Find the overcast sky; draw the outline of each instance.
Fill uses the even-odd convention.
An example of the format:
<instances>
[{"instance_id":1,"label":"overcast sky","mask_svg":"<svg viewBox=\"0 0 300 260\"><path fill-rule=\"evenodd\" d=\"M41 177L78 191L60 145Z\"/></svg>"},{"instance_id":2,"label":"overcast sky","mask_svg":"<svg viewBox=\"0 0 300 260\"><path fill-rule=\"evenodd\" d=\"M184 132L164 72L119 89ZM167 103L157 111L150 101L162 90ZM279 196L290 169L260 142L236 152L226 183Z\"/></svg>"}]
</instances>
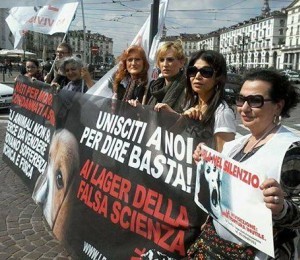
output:
<instances>
[{"instance_id":1,"label":"overcast sky","mask_svg":"<svg viewBox=\"0 0 300 260\"><path fill-rule=\"evenodd\" d=\"M166 19L167 36L178 35L181 33L206 33L244 21L261 14L261 10L263 6L264 0L169 0L169 6ZM83 0L86 29L94 33L97 32L113 39L113 51L116 57L130 44L150 13L151 7L153 0L125 0L121 1L113 0ZM83 29L81 4L79 3L75 20L71 24L70 30ZM269 5L272 11L286 7L294 1L290 0L269 0Z\"/></svg>"}]
</instances>

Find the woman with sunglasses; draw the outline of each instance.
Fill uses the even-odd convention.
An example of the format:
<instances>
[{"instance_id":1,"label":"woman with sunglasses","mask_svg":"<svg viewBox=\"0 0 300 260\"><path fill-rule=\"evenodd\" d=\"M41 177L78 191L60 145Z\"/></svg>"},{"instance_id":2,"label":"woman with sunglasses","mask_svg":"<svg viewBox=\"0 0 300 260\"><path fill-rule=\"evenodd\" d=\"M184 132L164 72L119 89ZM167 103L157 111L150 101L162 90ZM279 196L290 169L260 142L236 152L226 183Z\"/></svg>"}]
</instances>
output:
<instances>
[{"instance_id":1,"label":"woman with sunglasses","mask_svg":"<svg viewBox=\"0 0 300 260\"><path fill-rule=\"evenodd\" d=\"M226 66L226 62L222 54L212 50L200 50L192 55L189 61L186 73L187 83L185 101L185 111L181 114L196 120L200 120L204 126L211 134L213 143L207 143L207 145L221 152L224 143L234 139L236 130L236 122L234 112L227 104L224 97L224 87L227 73ZM155 107L158 111L163 109L169 111L175 111L166 104L159 104Z\"/></svg>"},{"instance_id":2,"label":"woman with sunglasses","mask_svg":"<svg viewBox=\"0 0 300 260\"><path fill-rule=\"evenodd\" d=\"M134 45L126 49L118 59L119 61L119 65L114 77L113 90L114 93L113 98L125 101L134 100L138 100L141 104L146 93L146 87L148 80L148 74L149 64L145 52L143 48L139 46Z\"/></svg>"},{"instance_id":3,"label":"woman with sunglasses","mask_svg":"<svg viewBox=\"0 0 300 260\"><path fill-rule=\"evenodd\" d=\"M158 50L156 54L156 65L159 69L161 73L159 77L155 80L150 83L149 89L147 93L147 101L143 103L153 106L156 111L158 111L161 103L166 104L174 111L181 113L183 110L183 106L182 106L184 99L186 84L186 78L184 72L184 67L186 59L182 45L178 40L174 42L165 42ZM138 102L134 100L130 100L129 103L133 106L137 106Z\"/></svg>"},{"instance_id":4,"label":"woman with sunglasses","mask_svg":"<svg viewBox=\"0 0 300 260\"><path fill-rule=\"evenodd\" d=\"M259 187L264 197L265 206L271 210L274 230L274 237L275 259L300 259L297 250L299 238L300 212L300 138L280 124L280 117L289 117L290 110L298 105L300 98L299 93L286 77L275 71L265 69L251 72L246 77L239 94L236 99L237 110L245 127L249 128L250 134L225 144L222 153L232 158L253 171L267 176L266 180ZM189 259L214 259L220 257L217 259L270 259L267 255L251 247L244 241L234 235L214 220L209 219L204 227L200 236L188 251ZM199 145L193 155L196 162L200 160L201 147ZM215 239L219 240L218 245L210 242ZM230 252L235 252L235 255L230 255Z\"/></svg>"}]
</instances>

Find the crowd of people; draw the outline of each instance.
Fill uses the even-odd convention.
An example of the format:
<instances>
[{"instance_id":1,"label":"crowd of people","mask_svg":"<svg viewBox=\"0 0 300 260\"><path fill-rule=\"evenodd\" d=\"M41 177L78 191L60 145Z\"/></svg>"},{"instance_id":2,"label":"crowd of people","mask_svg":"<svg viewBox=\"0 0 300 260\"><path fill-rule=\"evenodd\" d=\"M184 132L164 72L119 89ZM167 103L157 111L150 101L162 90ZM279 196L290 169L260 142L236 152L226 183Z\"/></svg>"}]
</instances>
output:
<instances>
[{"instance_id":1,"label":"crowd of people","mask_svg":"<svg viewBox=\"0 0 300 260\"><path fill-rule=\"evenodd\" d=\"M288 117L291 110L299 103L300 97L294 86L283 76L275 70L259 69L246 74L239 94L236 97L236 109L244 126L250 129L250 134L235 140L236 126L236 119L235 108L226 102L224 93L227 71L226 62L222 54L212 50L201 50L194 53L188 61L179 41L163 43L156 53L156 66L160 73L157 79L149 79L149 63L145 52L141 46L130 46L118 57L118 68L114 75L112 91L112 98L127 102L134 107L142 105L150 105L156 112L166 111L197 120L210 130L213 137L206 145L246 166L254 165L258 172L265 174L266 178L260 187L264 200L265 206L271 210L272 214L274 233L275 259L298 259L297 246L299 242L300 210L300 138L281 125L281 118ZM192 259L268 259L268 256L248 244L233 234L211 217L208 217L206 222L199 231L200 235L187 251L187 258ZM25 76L47 82L56 88L84 93L95 84L80 58L72 56L72 49L68 44L62 43L57 48L56 59L52 69L42 79L39 70L39 64L34 60L26 60L26 71ZM193 157L197 164L201 159L201 143L194 152Z\"/></svg>"}]
</instances>

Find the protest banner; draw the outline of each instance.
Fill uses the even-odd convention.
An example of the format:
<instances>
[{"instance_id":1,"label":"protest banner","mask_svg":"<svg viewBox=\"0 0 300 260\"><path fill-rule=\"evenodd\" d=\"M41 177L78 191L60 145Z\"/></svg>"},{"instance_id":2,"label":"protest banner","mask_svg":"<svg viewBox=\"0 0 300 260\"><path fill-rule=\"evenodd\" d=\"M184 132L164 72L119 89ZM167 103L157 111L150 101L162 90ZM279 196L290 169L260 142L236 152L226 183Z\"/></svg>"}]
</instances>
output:
<instances>
[{"instance_id":1,"label":"protest banner","mask_svg":"<svg viewBox=\"0 0 300 260\"><path fill-rule=\"evenodd\" d=\"M15 84L12 102L14 104L11 108L9 116L3 151L3 155L8 159L13 168L23 179L29 186L33 187L38 176L44 172L47 166L48 147L56 124L55 113L53 109L53 102L54 98L53 93L53 88L41 82L37 81L31 82L27 77L19 76Z\"/></svg>"},{"instance_id":2,"label":"protest banner","mask_svg":"<svg viewBox=\"0 0 300 260\"><path fill-rule=\"evenodd\" d=\"M271 210L266 207L263 199L263 195L262 191L259 187L266 178L265 173L254 172L246 168L236 161L204 145L201 145L201 158L197 168L197 175L195 193L195 201L198 206L210 214L216 220L234 234L259 250L273 257L274 257L273 231ZM209 194L207 201L205 194Z\"/></svg>"},{"instance_id":3,"label":"protest banner","mask_svg":"<svg viewBox=\"0 0 300 260\"><path fill-rule=\"evenodd\" d=\"M33 199L42 205L45 217L57 238L61 240L74 258L84 259L92 256L92 251L97 253L98 259L147 259L150 254L171 259L179 259L184 257L188 247L200 232L200 227L206 219L206 214L197 208L193 200L193 193L196 167L191 155L198 142L211 139L212 135L197 122L176 114L155 112L151 107L143 106L134 108L124 102L68 91L62 91L55 95L47 87L45 83L28 81L25 77L20 77L16 84L9 125L15 122L17 113L25 117L22 129L27 127L26 121L31 122L23 139L16 134L20 147L27 144L27 139L37 122L43 123L48 136L38 136L43 143L43 149L40 155L43 167L33 167L31 178L17 161L18 147L13 146L15 155L11 156L5 151L3 159L25 179L33 192ZM53 106L47 114L41 112L46 109L32 103L40 101L40 95L45 92L51 93L51 101L44 99L44 104ZM26 147L27 153L40 152L38 148ZM29 164L35 165L33 157L26 157ZM6 138L5 146L11 145L10 138ZM17 131L9 127L7 135ZM49 116L54 113L56 117Z\"/></svg>"},{"instance_id":4,"label":"protest banner","mask_svg":"<svg viewBox=\"0 0 300 260\"><path fill-rule=\"evenodd\" d=\"M68 216L73 216L64 222L64 233L54 226L54 233L78 250L74 253L81 258L85 258L87 253L84 248L92 248L109 259L128 259L134 257L143 257L147 259L147 255L154 253L163 256L178 259L184 257L188 247L198 233L201 225L206 220L206 215L197 208L193 201L193 188L195 165L192 160L192 153L196 145L207 136L206 129L202 129L199 123L171 113L156 113L151 107L142 106L135 108L124 102L94 96L82 95L78 93L73 96L72 100L73 104L67 115L66 120L59 120L64 122L63 129L73 135L78 142L80 163L78 172L70 185L70 193L72 197L66 199L64 203L68 204ZM65 98L70 92L61 92L60 96Z\"/></svg>"},{"instance_id":5,"label":"protest banner","mask_svg":"<svg viewBox=\"0 0 300 260\"><path fill-rule=\"evenodd\" d=\"M271 212L265 207L259 185L264 179L263 175L243 168L236 162L203 145L202 159L197 168L191 157L195 147L199 142L212 143L212 133L199 122L177 114L162 111L156 112L148 106L131 107L128 103L102 97L62 90L58 94L54 93L52 87L39 81L31 81L23 76L19 76L16 82L3 151L3 158L23 179L31 189L33 199L43 207L44 216L56 237L61 240L74 258L85 259L150 259L150 256L162 259L180 259L184 257L189 246L199 234L201 225L206 221L206 211L228 229L245 241L271 256L274 255Z\"/></svg>"}]
</instances>

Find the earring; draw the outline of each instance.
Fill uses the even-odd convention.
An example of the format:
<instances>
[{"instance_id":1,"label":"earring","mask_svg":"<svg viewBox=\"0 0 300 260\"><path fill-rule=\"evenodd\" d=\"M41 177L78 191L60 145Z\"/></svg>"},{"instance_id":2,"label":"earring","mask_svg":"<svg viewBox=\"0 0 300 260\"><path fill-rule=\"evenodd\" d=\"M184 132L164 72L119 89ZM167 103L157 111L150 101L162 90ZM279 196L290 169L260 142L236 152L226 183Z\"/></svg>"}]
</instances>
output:
<instances>
[{"instance_id":1,"label":"earring","mask_svg":"<svg viewBox=\"0 0 300 260\"><path fill-rule=\"evenodd\" d=\"M279 125L281 122L281 116L275 114L273 118L273 122L275 125Z\"/></svg>"}]
</instances>

